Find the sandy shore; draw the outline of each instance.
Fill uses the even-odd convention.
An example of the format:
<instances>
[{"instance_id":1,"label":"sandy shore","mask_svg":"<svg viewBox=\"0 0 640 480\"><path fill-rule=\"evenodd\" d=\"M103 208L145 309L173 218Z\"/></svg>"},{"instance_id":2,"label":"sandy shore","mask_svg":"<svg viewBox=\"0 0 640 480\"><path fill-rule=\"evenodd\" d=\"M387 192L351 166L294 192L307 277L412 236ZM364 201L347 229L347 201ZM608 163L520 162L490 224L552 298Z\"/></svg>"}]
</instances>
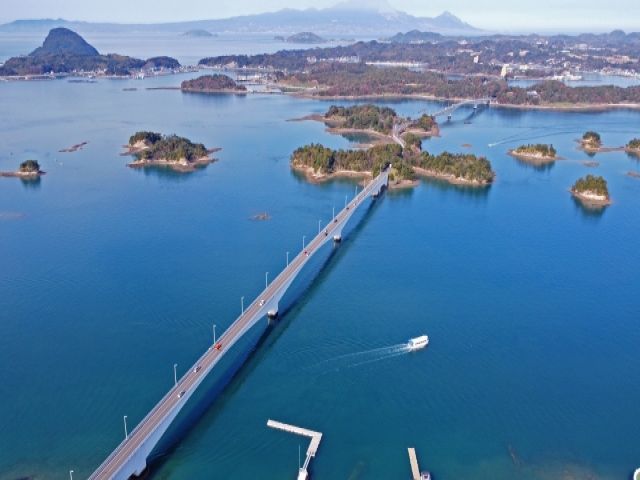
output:
<instances>
[{"instance_id":1,"label":"sandy shore","mask_svg":"<svg viewBox=\"0 0 640 480\"><path fill-rule=\"evenodd\" d=\"M590 207L594 207L598 208L607 206L612 204L611 199L606 197L602 195L594 194L596 193L588 191L582 192L578 192L572 189L570 191L573 196L582 202L585 206Z\"/></svg>"},{"instance_id":2,"label":"sandy shore","mask_svg":"<svg viewBox=\"0 0 640 480\"><path fill-rule=\"evenodd\" d=\"M0 177L15 177L25 179L34 179L47 173L43 171L35 172L23 172L17 171L15 172L0 172Z\"/></svg>"},{"instance_id":3,"label":"sandy shore","mask_svg":"<svg viewBox=\"0 0 640 480\"><path fill-rule=\"evenodd\" d=\"M491 184L491 182L481 182L474 180L470 180L458 177L429 170L413 166L414 170L418 175L431 178L435 178L443 180L455 185L464 185L476 187L485 187Z\"/></svg>"},{"instance_id":4,"label":"sandy shore","mask_svg":"<svg viewBox=\"0 0 640 480\"><path fill-rule=\"evenodd\" d=\"M348 178L358 180L362 179L362 182L357 183L364 186L373 176L371 171L362 172L345 170L336 171L330 174L320 174L314 171L312 167L303 166L291 164L291 168L295 171L301 173L309 182L318 184L337 179L344 178ZM398 189L411 188L416 186L420 183L416 180L404 180L390 181L388 186L389 190L394 190Z\"/></svg>"}]
</instances>

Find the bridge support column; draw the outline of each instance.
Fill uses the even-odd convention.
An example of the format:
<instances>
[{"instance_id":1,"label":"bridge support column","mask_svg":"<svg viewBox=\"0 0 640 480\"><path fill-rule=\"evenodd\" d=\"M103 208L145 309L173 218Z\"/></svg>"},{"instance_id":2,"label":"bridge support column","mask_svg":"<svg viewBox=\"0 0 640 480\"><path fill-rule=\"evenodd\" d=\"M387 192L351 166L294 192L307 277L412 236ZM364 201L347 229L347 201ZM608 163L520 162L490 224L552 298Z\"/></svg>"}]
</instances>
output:
<instances>
[{"instance_id":1,"label":"bridge support column","mask_svg":"<svg viewBox=\"0 0 640 480\"><path fill-rule=\"evenodd\" d=\"M452 114L448 114L447 116L447 120L450 121L451 121L452 117Z\"/></svg>"},{"instance_id":2,"label":"bridge support column","mask_svg":"<svg viewBox=\"0 0 640 480\"><path fill-rule=\"evenodd\" d=\"M278 314L278 310L277 306L274 308L270 309L267 313L267 315L269 319L273 319L277 318Z\"/></svg>"}]
</instances>

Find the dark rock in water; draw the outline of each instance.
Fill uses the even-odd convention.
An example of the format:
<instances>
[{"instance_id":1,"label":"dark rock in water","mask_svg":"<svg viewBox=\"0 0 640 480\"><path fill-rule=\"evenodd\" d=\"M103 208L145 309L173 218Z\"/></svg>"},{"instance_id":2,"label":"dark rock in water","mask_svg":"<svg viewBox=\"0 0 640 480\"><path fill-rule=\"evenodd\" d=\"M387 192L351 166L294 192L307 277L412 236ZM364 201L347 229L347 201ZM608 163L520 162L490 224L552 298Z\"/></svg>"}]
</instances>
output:
<instances>
[{"instance_id":1,"label":"dark rock in water","mask_svg":"<svg viewBox=\"0 0 640 480\"><path fill-rule=\"evenodd\" d=\"M79 35L71 30L64 28L54 28L48 34L42 46L34 50L30 55L35 57L53 55L95 56L99 56L99 52Z\"/></svg>"}]
</instances>

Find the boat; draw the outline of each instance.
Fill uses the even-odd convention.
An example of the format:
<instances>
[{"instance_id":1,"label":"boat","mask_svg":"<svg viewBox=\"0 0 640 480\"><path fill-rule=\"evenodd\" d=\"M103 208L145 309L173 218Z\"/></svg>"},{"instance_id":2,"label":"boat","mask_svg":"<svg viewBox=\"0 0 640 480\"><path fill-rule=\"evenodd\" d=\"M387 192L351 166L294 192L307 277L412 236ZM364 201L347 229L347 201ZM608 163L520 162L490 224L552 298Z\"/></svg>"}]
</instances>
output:
<instances>
[{"instance_id":1,"label":"boat","mask_svg":"<svg viewBox=\"0 0 640 480\"><path fill-rule=\"evenodd\" d=\"M422 471L424 472L421 472L420 480L431 480L431 477L430 472L426 471Z\"/></svg>"},{"instance_id":2,"label":"boat","mask_svg":"<svg viewBox=\"0 0 640 480\"><path fill-rule=\"evenodd\" d=\"M427 346L429 342L429 338L427 335L423 335L418 337L412 338L408 341L407 346L410 350L415 350L423 348Z\"/></svg>"}]
</instances>

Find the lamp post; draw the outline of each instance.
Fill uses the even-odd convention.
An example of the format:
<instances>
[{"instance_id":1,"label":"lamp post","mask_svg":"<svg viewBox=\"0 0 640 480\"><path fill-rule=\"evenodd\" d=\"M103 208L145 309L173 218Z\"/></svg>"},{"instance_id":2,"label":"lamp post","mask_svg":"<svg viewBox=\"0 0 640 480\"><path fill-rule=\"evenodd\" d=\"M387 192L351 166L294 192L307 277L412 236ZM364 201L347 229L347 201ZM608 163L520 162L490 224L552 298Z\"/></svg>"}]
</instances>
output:
<instances>
[{"instance_id":1,"label":"lamp post","mask_svg":"<svg viewBox=\"0 0 640 480\"><path fill-rule=\"evenodd\" d=\"M71 480L73 480L73 475L74 471L72 470L69 471L70 479Z\"/></svg>"},{"instance_id":2,"label":"lamp post","mask_svg":"<svg viewBox=\"0 0 640 480\"><path fill-rule=\"evenodd\" d=\"M346 194L345 196L345 209L347 206L347 200L348 196Z\"/></svg>"},{"instance_id":3,"label":"lamp post","mask_svg":"<svg viewBox=\"0 0 640 480\"><path fill-rule=\"evenodd\" d=\"M320 234L321 228L321 219L319 219L318 222L318 234Z\"/></svg>"},{"instance_id":4,"label":"lamp post","mask_svg":"<svg viewBox=\"0 0 640 480\"><path fill-rule=\"evenodd\" d=\"M269 272L265 272L265 289L268 288L268 276Z\"/></svg>"},{"instance_id":5,"label":"lamp post","mask_svg":"<svg viewBox=\"0 0 640 480\"><path fill-rule=\"evenodd\" d=\"M336 219L335 218L335 206L333 206L333 209L332 220Z\"/></svg>"},{"instance_id":6,"label":"lamp post","mask_svg":"<svg viewBox=\"0 0 640 480\"><path fill-rule=\"evenodd\" d=\"M303 235L302 240L302 247L304 251L305 245L305 241L306 237L307 236Z\"/></svg>"},{"instance_id":7,"label":"lamp post","mask_svg":"<svg viewBox=\"0 0 640 480\"><path fill-rule=\"evenodd\" d=\"M127 418L126 414L125 416L124 414L123 419L124 423L125 439L128 439L127 419Z\"/></svg>"},{"instance_id":8,"label":"lamp post","mask_svg":"<svg viewBox=\"0 0 640 480\"><path fill-rule=\"evenodd\" d=\"M215 346L216 340L216 324L213 324L213 342Z\"/></svg>"},{"instance_id":9,"label":"lamp post","mask_svg":"<svg viewBox=\"0 0 640 480\"><path fill-rule=\"evenodd\" d=\"M174 384L177 385L177 363L174 363Z\"/></svg>"},{"instance_id":10,"label":"lamp post","mask_svg":"<svg viewBox=\"0 0 640 480\"><path fill-rule=\"evenodd\" d=\"M241 313L244 314L244 296L241 296Z\"/></svg>"},{"instance_id":11,"label":"lamp post","mask_svg":"<svg viewBox=\"0 0 640 480\"><path fill-rule=\"evenodd\" d=\"M289 251L287 251L286 254L286 260L287 258L286 262L288 268L289 265Z\"/></svg>"}]
</instances>

